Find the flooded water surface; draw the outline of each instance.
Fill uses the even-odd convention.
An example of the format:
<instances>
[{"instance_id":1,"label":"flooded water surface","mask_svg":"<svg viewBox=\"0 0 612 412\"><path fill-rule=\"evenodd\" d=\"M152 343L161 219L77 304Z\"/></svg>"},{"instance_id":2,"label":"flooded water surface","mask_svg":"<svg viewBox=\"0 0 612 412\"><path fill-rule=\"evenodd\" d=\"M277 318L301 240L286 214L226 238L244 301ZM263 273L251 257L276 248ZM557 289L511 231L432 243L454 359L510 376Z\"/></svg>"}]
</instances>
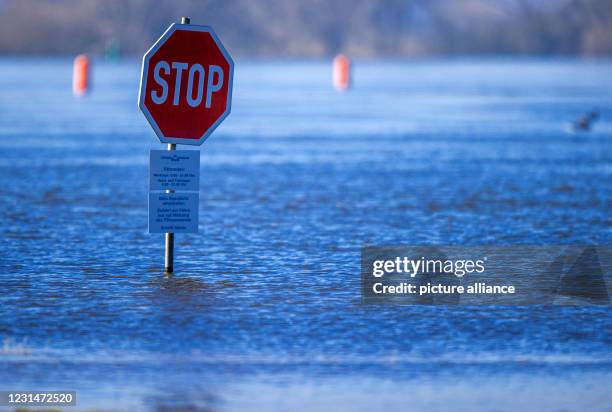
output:
<instances>
[{"instance_id":1,"label":"flooded water surface","mask_svg":"<svg viewBox=\"0 0 612 412\"><path fill-rule=\"evenodd\" d=\"M94 62L93 92L78 100L71 95L71 60L0 60L0 172L3 184L0 208L2 227L0 274L0 390L77 390L77 410L254 410L607 411L612 410L612 311L606 306L546 307L361 306L359 260L362 245L403 244L594 244L611 245L612 173L612 63L604 61L532 60L356 62L353 90L338 94L331 86L331 66L325 62L237 62L232 114L201 148L200 223L198 235L176 235L176 271L173 277L163 276L164 236L147 234L148 150L162 147L136 106L140 64ZM590 132L572 133L567 125L582 114L593 109L601 115Z\"/></svg>"}]
</instances>

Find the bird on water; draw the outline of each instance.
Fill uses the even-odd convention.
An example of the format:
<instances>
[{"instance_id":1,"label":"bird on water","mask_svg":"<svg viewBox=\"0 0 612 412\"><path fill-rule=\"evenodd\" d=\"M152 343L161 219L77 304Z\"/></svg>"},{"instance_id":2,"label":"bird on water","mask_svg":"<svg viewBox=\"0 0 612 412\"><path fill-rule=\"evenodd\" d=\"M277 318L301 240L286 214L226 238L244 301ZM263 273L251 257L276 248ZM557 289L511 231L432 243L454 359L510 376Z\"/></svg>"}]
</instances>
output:
<instances>
[{"instance_id":1,"label":"bird on water","mask_svg":"<svg viewBox=\"0 0 612 412\"><path fill-rule=\"evenodd\" d=\"M585 113L572 123L572 129L575 131L589 131L592 125L599 117L599 113L595 110L588 113Z\"/></svg>"}]
</instances>

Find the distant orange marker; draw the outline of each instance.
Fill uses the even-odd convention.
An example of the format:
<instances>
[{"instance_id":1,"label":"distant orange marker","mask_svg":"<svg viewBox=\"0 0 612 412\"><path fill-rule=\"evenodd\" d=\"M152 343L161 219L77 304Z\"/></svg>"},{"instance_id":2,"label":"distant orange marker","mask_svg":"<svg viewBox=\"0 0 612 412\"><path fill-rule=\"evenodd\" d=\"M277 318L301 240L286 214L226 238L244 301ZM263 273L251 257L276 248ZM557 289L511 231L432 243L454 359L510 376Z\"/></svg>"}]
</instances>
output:
<instances>
[{"instance_id":1,"label":"distant orange marker","mask_svg":"<svg viewBox=\"0 0 612 412\"><path fill-rule=\"evenodd\" d=\"M333 63L333 83L335 88L340 91L345 91L350 87L351 79L351 63L348 57L343 54L339 54L334 58Z\"/></svg>"},{"instance_id":2,"label":"distant orange marker","mask_svg":"<svg viewBox=\"0 0 612 412\"><path fill-rule=\"evenodd\" d=\"M75 96L83 96L89 91L90 85L89 77L90 73L90 63L89 58L86 54L81 54L76 57L74 61L73 70L73 92Z\"/></svg>"}]
</instances>

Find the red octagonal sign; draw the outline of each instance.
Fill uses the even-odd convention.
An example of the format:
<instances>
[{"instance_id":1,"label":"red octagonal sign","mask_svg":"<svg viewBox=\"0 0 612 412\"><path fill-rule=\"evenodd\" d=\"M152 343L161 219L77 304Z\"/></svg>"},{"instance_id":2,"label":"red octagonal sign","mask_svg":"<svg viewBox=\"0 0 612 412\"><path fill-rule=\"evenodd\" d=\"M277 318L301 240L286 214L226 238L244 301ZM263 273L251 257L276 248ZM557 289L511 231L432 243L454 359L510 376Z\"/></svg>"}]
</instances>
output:
<instances>
[{"instance_id":1,"label":"red octagonal sign","mask_svg":"<svg viewBox=\"0 0 612 412\"><path fill-rule=\"evenodd\" d=\"M233 75L233 61L211 28L206 26L182 24L172 24L144 56L142 69L139 98L139 107L162 142L192 145L201 145L230 112Z\"/></svg>"}]
</instances>

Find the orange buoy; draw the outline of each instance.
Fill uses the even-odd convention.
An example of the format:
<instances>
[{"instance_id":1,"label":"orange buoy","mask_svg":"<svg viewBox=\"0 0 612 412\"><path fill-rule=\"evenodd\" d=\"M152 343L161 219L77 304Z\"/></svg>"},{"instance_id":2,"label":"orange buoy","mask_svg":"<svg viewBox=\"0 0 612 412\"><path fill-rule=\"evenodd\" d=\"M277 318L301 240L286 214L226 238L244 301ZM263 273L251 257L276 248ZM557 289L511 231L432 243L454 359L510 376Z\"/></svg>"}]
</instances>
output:
<instances>
[{"instance_id":1,"label":"orange buoy","mask_svg":"<svg viewBox=\"0 0 612 412\"><path fill-rule=\"evenodd\" d=\"M86 94L89 90L90 86L90 81L89 77L90 73L90 61L88 56L84 54L80 54L75 58L73 68L73 92L75 96L82 96Z\"/></svg>"},{"instance_id":2,"label":"orange buoy","mask_svg":"<svg viewBox=\"0 0 612 412\"><path fill-rule=\"evenodd\" d=\"M340 91L345 91L350 87L351 79L351 63L348 57L343 54L339 54L334 58L333 63L333 83L335 88Z\"/></svg>"}]
</instances>

